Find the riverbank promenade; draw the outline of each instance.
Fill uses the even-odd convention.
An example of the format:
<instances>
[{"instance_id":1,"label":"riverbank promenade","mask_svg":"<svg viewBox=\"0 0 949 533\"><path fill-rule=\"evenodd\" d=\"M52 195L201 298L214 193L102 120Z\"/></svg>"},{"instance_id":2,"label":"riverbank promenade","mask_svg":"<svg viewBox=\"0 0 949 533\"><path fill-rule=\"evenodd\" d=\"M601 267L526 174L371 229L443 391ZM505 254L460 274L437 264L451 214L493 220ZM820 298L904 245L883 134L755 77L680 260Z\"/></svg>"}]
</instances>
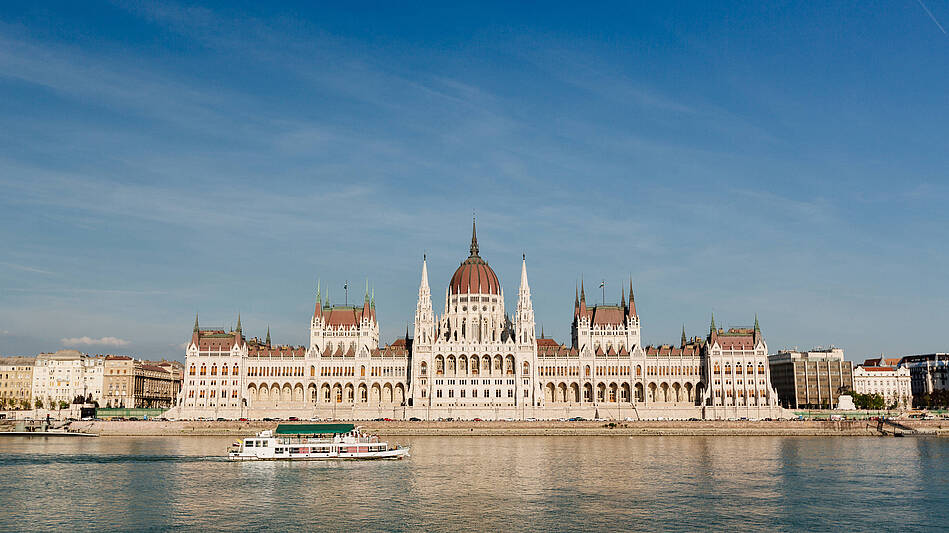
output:
<instances>
[{"instance_id":1,"label":"riverbank promenade","mask_svg":"<svg viewBox=\"0 0 949 533\"><path fill-rule=\"evenodd\" d=\"M391 436L596 436L738 436L891 436L895 434L949 437L949 420L899 420L894 424L881 424L876 420L724 421L656 421L615 422L589 421L482 421L374 421L356 422L372 433ZM264 421L77 421L68 426L73 430L94 433L104 436L201 436L250 435L265 429L273 429L278 422Z\"/></svg>"}]
</instances>

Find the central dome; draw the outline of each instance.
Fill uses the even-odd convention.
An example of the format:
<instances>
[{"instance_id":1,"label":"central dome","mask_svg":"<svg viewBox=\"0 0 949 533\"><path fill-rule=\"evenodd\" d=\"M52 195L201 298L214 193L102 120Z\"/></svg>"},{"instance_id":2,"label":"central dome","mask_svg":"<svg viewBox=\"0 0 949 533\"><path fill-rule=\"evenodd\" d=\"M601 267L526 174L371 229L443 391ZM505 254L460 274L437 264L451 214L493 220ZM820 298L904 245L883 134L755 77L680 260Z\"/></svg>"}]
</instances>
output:
<instances>
[{"instance_id":1,"label":"central dome","mask_svg":"<svg viewBox=\"0 0 949 533\"><path fill-rule=\"evenodd\" d=\"M500 284L497 276L493 270L478 254L479 250L476 237L476 229L473 221L472 238L469 257L462 262L451 278L449 289L450 294L500 294Z\"/></svg>"}]
</instances>

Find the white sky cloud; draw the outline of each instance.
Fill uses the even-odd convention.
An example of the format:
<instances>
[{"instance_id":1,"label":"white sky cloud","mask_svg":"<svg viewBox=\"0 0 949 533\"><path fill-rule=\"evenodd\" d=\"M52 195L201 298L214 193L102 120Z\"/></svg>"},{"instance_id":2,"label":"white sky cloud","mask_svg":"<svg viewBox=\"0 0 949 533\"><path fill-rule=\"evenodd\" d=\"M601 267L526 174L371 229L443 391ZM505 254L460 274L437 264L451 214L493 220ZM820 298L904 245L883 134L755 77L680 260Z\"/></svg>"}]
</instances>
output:
<instances>
[{"instance_id":1,"label":"white sky cloud","mask_svg":"<svg viewBox=\"0 0 949 533\"><path fill-rule=\"evenodd\" d=\"M72 345L83 345L122 346L126 346L130 344L129 341L118 338L117 337L107 336L96 339L88 336L84 336L80 337L66 338L61 339L62 344L67 346Z\"/></svg>"}]
</instances>

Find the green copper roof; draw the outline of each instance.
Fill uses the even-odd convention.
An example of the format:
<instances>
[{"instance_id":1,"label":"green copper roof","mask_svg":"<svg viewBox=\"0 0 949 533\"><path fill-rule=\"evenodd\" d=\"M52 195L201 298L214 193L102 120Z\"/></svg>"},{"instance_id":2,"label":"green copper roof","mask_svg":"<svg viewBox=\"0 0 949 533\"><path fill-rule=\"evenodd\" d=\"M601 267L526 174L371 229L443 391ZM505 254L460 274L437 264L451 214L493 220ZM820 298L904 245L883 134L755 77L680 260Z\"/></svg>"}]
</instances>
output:
<instances>
[{"instance_id":1,"label":"green copper roof","mask_svg":"<svg viewBox=\"0 0 949 533\"><path fill-rule=\"evenodd\" d=\"M275 431L275 435L301 435L324 434L341 434L350 432L356 427L352 424L279 424Z\"/></svg>"}]
</instances>

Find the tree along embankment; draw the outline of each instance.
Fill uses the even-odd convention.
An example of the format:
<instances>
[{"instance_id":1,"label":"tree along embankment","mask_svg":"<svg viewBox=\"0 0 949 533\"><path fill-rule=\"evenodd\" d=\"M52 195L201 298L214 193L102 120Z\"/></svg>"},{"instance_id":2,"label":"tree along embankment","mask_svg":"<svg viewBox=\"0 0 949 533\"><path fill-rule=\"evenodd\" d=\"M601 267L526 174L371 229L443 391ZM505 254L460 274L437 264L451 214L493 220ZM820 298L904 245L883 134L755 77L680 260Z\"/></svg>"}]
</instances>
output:
<instances>
[{"instance_id":1,"label":"tree along embankment","mask_svg":"<svg viewBox=\"0 0 949 533\"><path fill-rule=\"evenodd\" d=\"M886 425L880 429L878 422L869 420L852 420L834 421L807 420L803 421L697 421L571 422L544 421L532 422L475 422L465 421L445 422L423 421L419 422L397 421L353 421L368 432L388 436L674 436L874 436L896 432L911 435L949 436L949 420L899 420L898 426ZM70 423L70 429L107 436L250 436L262 430L275 428L278 422L246 421L82 421Z\"/></svg>"}]
</instances>

